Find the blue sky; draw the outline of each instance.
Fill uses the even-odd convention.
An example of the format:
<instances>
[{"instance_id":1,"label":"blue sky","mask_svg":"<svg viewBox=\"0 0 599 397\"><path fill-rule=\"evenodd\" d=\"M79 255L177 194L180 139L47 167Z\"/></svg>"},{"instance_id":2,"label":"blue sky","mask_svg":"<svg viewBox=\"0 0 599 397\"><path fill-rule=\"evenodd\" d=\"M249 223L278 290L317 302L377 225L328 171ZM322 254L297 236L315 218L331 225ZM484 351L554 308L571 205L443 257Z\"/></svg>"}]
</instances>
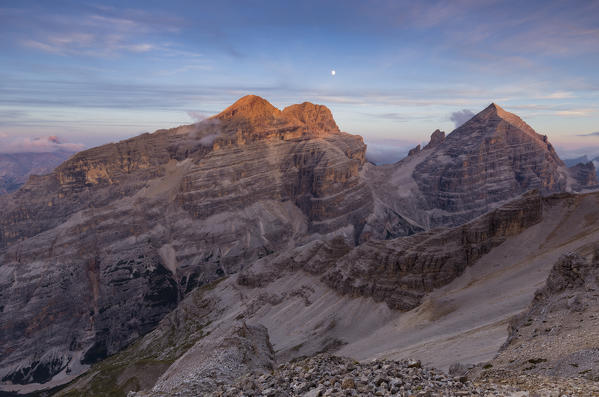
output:
<instances>
[{"instance_id":1,"label":"blue sky","mask_svg":"<svg viewBox=\"0 0 599 397\"><path fill-rule=\"evenodd\" d=\"M213 115L240 97L250 93L263 96L279 108L307 100L329 106L342 130L362 135L373 150L398 152L425 140L436 127L450 132L454 127L451 115L465 109L476 113L493 101L522 117L540 133L547 134L563 155L582 153L599 154L599 135L587 135L599 131L599 1L298 1L101 1L0 1L0 151L23 150L36 141L39 147L86 147L126 138L144 132L193 122L195 118Z\"/></svg>"}]
</instances>

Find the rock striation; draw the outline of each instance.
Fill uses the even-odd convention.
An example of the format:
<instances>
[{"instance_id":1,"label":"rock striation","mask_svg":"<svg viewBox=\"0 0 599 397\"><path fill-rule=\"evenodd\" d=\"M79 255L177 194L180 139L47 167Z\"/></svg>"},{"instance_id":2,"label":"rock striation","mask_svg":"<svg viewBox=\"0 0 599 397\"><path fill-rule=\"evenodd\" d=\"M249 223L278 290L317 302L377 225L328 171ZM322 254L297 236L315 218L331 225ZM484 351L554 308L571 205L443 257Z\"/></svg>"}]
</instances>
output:
<instances>
[{"instance_id":1,"label":"rock striation","mask_svg":"<svg viewBox=\"0 0 599 397\"><path fill-rule=\"evenodd\" d=\"M425 294L449 283L461 275L465 269L502 242L541 221L543 213L543 203L539 192L533 191L464 225L448 229L438 229L389 240L370 240L352 249L339 239L326 242L315 242L298 250L262 260L266 264L242 270L237 281L244 286L261 287L280 276L282 271L300 269L320 276L329 287L340 293L356 297L370 297L378 302L385 301L390 308L407 311L419 306Z\"/></svg>"}]
</instances>

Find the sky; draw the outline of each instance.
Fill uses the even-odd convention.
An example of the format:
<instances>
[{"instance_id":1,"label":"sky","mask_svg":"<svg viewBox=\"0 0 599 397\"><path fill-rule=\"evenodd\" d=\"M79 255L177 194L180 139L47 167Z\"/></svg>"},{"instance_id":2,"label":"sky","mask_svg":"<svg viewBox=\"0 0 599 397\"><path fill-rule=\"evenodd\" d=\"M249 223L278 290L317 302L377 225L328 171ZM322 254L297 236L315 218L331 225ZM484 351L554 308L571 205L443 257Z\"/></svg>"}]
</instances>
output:
<instances>
[{"instance_id":1,"label":"sky","mask_svg":"<svg viewBox=\"0 0 599 397\"><path fill-rule=\"evenodd\" d=\"M342 130L364 136L371 157L382 159L400 157L411 147L426 141L437 127L449 133L460 123L493 102L520 116L538 132L547 135L563 158L580 154L599 155L599 1L501 1L469 0L441 1L226 1L55 1L0 0L0 152L35 151L64 149L75 150L124 139L145 132L187 124L215 114L246 94L260 95L279 108L306 101L328 105Z\"/></svg>"}]
</instances>

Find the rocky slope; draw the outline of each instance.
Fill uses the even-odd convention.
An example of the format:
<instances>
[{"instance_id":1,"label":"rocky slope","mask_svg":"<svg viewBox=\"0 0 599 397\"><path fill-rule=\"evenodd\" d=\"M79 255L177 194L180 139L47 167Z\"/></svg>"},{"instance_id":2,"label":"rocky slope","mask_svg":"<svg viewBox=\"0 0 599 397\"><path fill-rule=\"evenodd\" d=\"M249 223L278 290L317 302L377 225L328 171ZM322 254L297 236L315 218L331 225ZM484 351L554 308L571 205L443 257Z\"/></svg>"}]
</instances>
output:
<instances>
[{"instance_id":1,"label":"rocky slope","mask_svg":"<svg viewBox=\"0 0 599 397\"><path fill-rule=\"evenodd\" d=\"M74 154L73 152L59 151L54 152L36 153L0 153L0 194L4 194L13 192L19 189L26 182L30 175L44 175L52 172L54 168Z\"/></svg>"},{"instance_id":2,"label":"rocky slope","mask_svg":"<svg viewBox=\"0 0 599 397\"><path fill-rule=\"evenodd\" d=\"M383 261L398 264L384 271L384 277L375 277L373 284L385 279L395 282L403 275L401 267L413 260L401 250L414 236L379 242L385 254L381 256L356 255L365 245L352 247L339 238L328 242L314 241L289 251L262 258L241 272L207 288L195 290L150 333L133 346L101 363L59 395L78 396L100 389L113 391L114 395L125 395L128 390L144 390L152 395L161 395L158 380L168 371L161 367L176 360L176 368L193 368L198 361L191 352L209 335L217 337L238 321L266 326L277 364L322 352L330 352L362 361L377 359L419 359L426 365L446 370L457 361L466 366L491 361L508 338L508 325L512 317L526 310L536 293L551 275L553 265L565 253L585 248L590 242L599 241L599 227L594 220L599 218L599 193L581 195L564 194L542 198L537 194L529 194L465 225L438 232L448 244L421 244L414 255L434 263L451 262L455 252L475 252L467 266L444 285L423 292L412 301L414 307L406 312L391 309L387 301L375 298L375 294L340 294L331 287L328 275L349 258L361 258L360 268L374 268ZM543 379L535 386L524 383L517 377L502 376L470 386L456 386L455 392L491 389L506 380L517 389L532 390L559 388L581 392L598 389L591 381ZM283 387L287 381L269 384L280 375L276 370L270 378L250 375L246 378L260 389ZM315 387L335 388L335 382L326 378L313 379ZM183 385L200 381L191 376L179 383L182 396L189 391ZM141 363L155 363L156 372L151 376ZM533 355L539 355L546 347L536 346ZM367 379L360 387L370 387L371 379ZM292 396L295 385L284 390ZM463 237L465 245L455 246ZM434 279L435 271L433 266L429 271ZM223 392L229 392L229 386L223 386ZM355 373L354 380L363 374Z\"/></svg>"},{"instance_id":3,"label":"rocky slope","mask_svg":"<svg viewBox=\"0 0 599 397\"><path fill-rule=\"evenodd\" d=\"M590 380L599 381L599 369L596 365L599 361L599 312L598 308L599 296L599 267L598 246L596 242L572 252L567 253L555 263L544 287L537 292L528 310L523 313L512 321L508 340L499 355L491 362L489 375L524 373L534 375L572 377L583 377Z\"/></svg>"}]
</instances>

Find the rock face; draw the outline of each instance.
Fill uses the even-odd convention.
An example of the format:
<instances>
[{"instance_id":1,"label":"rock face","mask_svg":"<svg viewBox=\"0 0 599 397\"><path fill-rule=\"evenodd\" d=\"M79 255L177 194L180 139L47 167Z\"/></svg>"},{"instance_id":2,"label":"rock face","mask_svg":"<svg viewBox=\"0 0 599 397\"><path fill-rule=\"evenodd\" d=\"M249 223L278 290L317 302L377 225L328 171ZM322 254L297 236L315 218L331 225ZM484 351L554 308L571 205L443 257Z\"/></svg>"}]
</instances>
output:
<instances>
[{"instance_id":1,"label":"rock face","mask_svg":"<svg viewBox=\"0 0 599 397\"><path fill-rule=\"evenodd\" d=\"M302 269L313 274L319 274L328 286L342 294L348 294L355 297L371 297L376 301L385 301L390 308L405 311L418 307L426 293L449 283L463 273L465 269L509 237L519 233L542 220L543 207L541 197L538 192L534 191L460 227L443 230L436 230L390 240L372 240L351 249L338 239L328 242L316 242L309 246L302 247L301 253L294 252L276 257L259 272L255 272L256 267L243 270L237 279L240 284L248 286L263 286L287 269Z\"/></svg>"},{"instance_id":2,"label":"rock face","mask_svg":"<svg viewBox=\"0 0 599 397\"><path fill-rule=\"evenodd\" d=\"M54 378L67 380L80 373L91 363L117 352L150 330L193 288L239 270L244 264L307 239L313 233L336 234L353 243L371 206L370 193L358 174L364 162L365 145L359 137L340 132L327 108L305 103L280 111L261 98L251 96L243 98L221 113L197 125L164 130L78 153L49 175L32 178L22 189L0 200L0 303L0 380L17 384L42 383Z\"/></svg>"},{"instance_id":3,"label":"rock face","mask_svg":"<svg viewBox=\"0 0 599 397\"><path fill-rule=\"evenodd\" d=\"M0 153L0 194L4 194L13 192L17 190L26 182L30 175L41 175L50 173L54 168L74 154L73 152L59 151L54 152L36 153Z\"/></svg>"},{"instance_id":4,"label":"rock face","mask_svg":"<svg viewBox=\"0 0 599 397\"><path fill-rule=\"evenodd\" d=\"M569 168L570 173L575 180L578 185L585 187L595 187L598 183L596 173L596 169L593 162L590 161L586 163L579 163Z\"/></svg>"},{"instance_id":5,"label":"rock face","mask_svg":"<svg viewBox=\"0 0 599 397\"><path fill-rule=\"evenodd\" d=\"M373 185L384 186L375 192L381 202L393 211L425 228L461 224L528 190L537 189L543 194L571 189L577 189L598 183L589 169L568 170L558 156L546 137L539 134L517 116L504 110L495 104L492 104L446 137L439 129L432 134L430 143L421 151L391 166L368 168ZM390 186L385 186L383 181L391 181Z\"/></svg>"}]
</instances>

